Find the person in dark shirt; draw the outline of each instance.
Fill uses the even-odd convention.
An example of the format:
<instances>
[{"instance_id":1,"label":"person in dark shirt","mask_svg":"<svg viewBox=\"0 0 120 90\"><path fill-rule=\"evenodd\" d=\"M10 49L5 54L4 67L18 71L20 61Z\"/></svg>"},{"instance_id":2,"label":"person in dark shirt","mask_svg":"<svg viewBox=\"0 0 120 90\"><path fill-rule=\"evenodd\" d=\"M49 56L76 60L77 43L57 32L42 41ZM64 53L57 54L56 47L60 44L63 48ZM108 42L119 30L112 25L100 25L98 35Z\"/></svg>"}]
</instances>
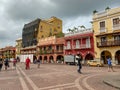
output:
<instances>
[{"instance_id":1,"label":"person in dark shirt","mask_svg":"<svg viewBox=\"0 0 120 90\"><path fill-rule=\"evenodd\" d=\"M82 66L81 62L82 60L81 56L77 55L76 56L76 60L78 60L78 71L77 69L78 73L83 73L81 72Z\"/></svg>"},{"instance_id":2,"label":"person in dark shirt","mask_svg":"<svg viewBox=\"0 0 120 90\"><path fill-rule=\"evenodd\" d=\"M9 61L7 57L4 62L5 68L6 71L8 66L9 68Z\"/></svg>"},{"instance_id":3,"label":"person in dark shirt","mask_svg":"<svg viewBox=\"0 0 120 90\"><path fill-rule=\"evenodd\" d=\"M3 60L0 56L0 71L1 71L3 64Z\"/></svg>"}]
</instances>

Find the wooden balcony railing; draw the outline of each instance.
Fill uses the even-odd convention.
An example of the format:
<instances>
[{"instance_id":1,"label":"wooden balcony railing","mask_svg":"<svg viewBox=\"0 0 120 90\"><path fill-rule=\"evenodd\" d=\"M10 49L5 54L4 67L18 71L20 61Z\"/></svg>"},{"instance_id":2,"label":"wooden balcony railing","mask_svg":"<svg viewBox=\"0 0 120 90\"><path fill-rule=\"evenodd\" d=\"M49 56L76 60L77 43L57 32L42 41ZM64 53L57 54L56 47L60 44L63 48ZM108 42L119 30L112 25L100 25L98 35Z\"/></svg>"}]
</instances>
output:
<instances>
[{"instance_id":1,"label":"wooden balcony railing","mask_svg":"<svg viewBox=\"0 0 120 90\"><path fill-rule=\"evenodd\" d=\"M120 46L120 40L115 40L113 41L107 41L101 42L97 42L97 47L107 47L116 46Z\"/></svg>"}]
</instances>

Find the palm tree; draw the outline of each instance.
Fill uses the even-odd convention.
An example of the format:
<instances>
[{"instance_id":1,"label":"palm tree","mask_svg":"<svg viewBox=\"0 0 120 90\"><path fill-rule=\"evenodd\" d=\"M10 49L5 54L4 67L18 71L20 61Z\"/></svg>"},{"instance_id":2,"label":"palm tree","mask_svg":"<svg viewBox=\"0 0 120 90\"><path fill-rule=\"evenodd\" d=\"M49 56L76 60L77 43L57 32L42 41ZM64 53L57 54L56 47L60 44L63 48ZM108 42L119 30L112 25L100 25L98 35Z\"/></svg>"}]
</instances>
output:
<instances>
[{"instance_id":1,"label":"palm tree","mask_svg":"<svg viewBox=\"0 0 120 90\"><path fill-rule=\"evenodd\" d=\"M67 29L68 32L71 32L71 29Z\"/></svg>"},{"instance_id":2,"label":"palm tree","mask_svg":"<svg viewBox=\"0 0 120 90\"><path fill-rule=\"evenodd\" d=\"M74 27L74 29L73 27L74 31L78 31L78 28Z\"/></svg>"},{"instance_id":3,"label":"palm tree","mask_svg":"<svg viewBox=\"0 0 120 90\"><path fill-rule=\"evenodd\" d=\"M77 26L80 27L82 29L86 29L84 25L80 25L82 26Z\"/></svg>"}]
</instances>

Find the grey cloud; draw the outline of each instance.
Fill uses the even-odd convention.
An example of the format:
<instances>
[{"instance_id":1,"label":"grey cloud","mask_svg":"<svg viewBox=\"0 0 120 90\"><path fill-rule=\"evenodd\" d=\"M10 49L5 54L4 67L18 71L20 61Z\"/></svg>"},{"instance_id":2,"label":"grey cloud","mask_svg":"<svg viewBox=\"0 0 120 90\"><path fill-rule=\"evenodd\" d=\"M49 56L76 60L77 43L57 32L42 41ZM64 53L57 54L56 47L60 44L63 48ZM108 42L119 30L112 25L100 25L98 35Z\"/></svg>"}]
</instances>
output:
<instances>
[{"instance_id":1,"label":"grey cloud","mask_svg":"<svg viewBox=\"0 0 120 90\"><path fill-rule=\"evenodd\" d=\"M19 0L13 0L13 2L10 2L12 3L8 5L6 10L7 14L11 17L10 18L19 20L20 19L32 19L37 17L44 18L54 16L60 17L65 19L66 18L82 16L86 16L91 15L93 10L102 8L106 8L108 6L112 6L117 4L119 5L120 3L117 3L120 1L118 0L49 0L49 1L50 2L46 3L47 1L48 0L45 0L46 2L43 2L44 0L23 0L17 1Z\"/></svg>"},{"instance_id":2,"label":"grey cloud","mask_svg":"<svg viewBox=\"0 0 120 90\"><path fill-rule=\"evenodd\" d=\"M104 10L107 6L111 7L120 6L120 1L118 0L0 0L0 17L2 17L0 21L0 47L3 46L7 45L9 42L12 46L14 44L16 39L22 36L22 29L25 23L27 23L37 18L50 18L51 16L55 16L62 19L63 21L63 29L69 27L67 26L76 25L78 24L73 24L73 23L80 22L86 23L82 21L84 20L79 21L75 21L80 17L91 17L92 13L93 10L97 10L99 11ZM89 21L88 22L89 24Z\"/></svg>"}]
</instances>

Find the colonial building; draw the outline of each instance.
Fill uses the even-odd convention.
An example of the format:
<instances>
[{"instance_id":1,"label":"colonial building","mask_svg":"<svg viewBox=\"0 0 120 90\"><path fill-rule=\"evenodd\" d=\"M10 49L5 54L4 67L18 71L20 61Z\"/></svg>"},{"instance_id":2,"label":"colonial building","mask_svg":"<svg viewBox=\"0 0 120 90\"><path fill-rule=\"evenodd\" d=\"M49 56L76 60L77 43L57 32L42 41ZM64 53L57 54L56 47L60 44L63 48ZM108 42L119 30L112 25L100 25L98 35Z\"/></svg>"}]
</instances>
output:
<instances>
[{"instance_id":1,"label":"colonial building","mask_svg":"<svg viewBox=\"0 0 120 90\"><path fill-rule=\"evenodd\" d=\"M93 22L94 36L94 40L95 44L94 42L95 50L95 58L102 60L103 60L103 61L106 65L107 61L108 60L106 60L108 56L111 57L113 63L118 64L120 64L120 8L114 8L112 9L106 9L105 11L96 13L93 14Z\"/></svg>"},{"instance_id":2,"label":"colonial building","mask_svg":"<svg viewBox=\"0 0 120 90\"><path fill-rule=\"evenodd\" d=\"M62 20L59 19L55 17L51 17L51 18L47 20L37 19L27 24L25 24L23 29L22 36L22 46L23 48L21 50L21 54L35 54L36 56L36 46L38 43L40 39L48 37L55 35L56 35L61 32L62 32Z\"/></svg>"},{"instance_id":3,"label":"colonial building","mask_svg":"<svg viewBox=\"0 0 120 90\"><path fill-rule=\"evenodd\" d=\"M52 37L49 37L41 39L40 40L37 46L37 52L39 56L40 60L42 60L43 63L47 63L45 62L50 63L60 63L58 62L62 63L64 58L63 56L64 56L63 50L64 44L64 38L62 37L63 38L58 38L54 36L50 36Z\"/></svg>"},{"instance_id":4,"label":"colonial building","mask_svg":"<svg viewBox=\"0 0 120 90\"><path fill-rule=\"evenodd\" d=\"M15 53L16 55L15 48L16 47L10 46L6 46L5 48L1 48L0 51L2 58L6 58L6 57L10 59L11 58L15 58Z\"/></svg>"},{"instance_id":5,"label":"colonial building","mask_svg":"<svg viewBox=\"0 0 120 90\"><path fill-rule=\"evenodd\" d=\"M74 32L72 32L65 34L65 41L64 45L65 53L63 54L68 55L75 55L79 54L86 63L86 60L93 60L94 58L94 43L93 34L93 30L91 29L85 29L83 30L78 30Z\"/></svg>"}]
</instances>

